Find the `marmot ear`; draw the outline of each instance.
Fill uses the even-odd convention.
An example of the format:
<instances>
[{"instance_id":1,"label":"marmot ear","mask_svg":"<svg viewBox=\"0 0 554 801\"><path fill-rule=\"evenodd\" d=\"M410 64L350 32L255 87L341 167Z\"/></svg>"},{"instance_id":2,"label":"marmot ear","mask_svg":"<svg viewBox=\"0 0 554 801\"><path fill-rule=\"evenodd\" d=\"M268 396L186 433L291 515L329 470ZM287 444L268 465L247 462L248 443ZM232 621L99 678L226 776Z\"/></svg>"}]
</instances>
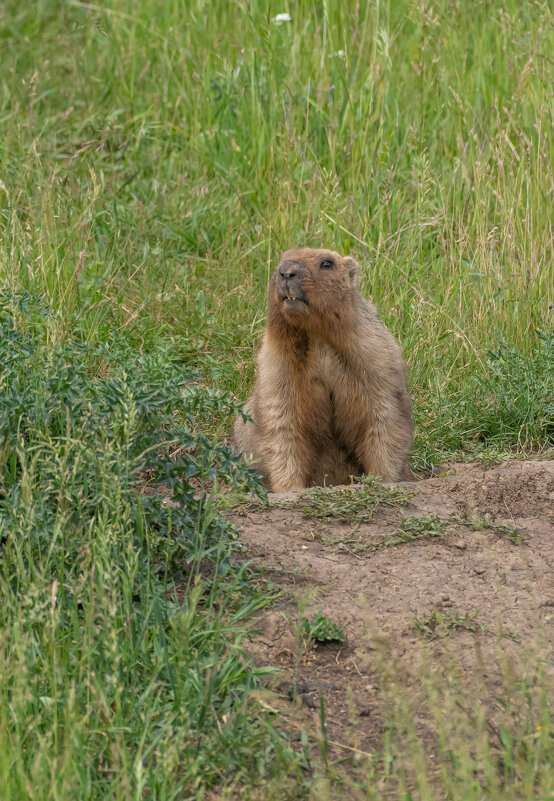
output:
<instances>
[{"instance_id":1,"label":"marmot ear","mask_svg":"<svg viewBox=\"0 0 554 801\"><path fill-rule=\"evenodd\" d=\"M360 279L359 277L358 264L353 258L349 257L345 257L344 262L346 268L354 288L359 289Z\"/></svg>"}]
</instances>

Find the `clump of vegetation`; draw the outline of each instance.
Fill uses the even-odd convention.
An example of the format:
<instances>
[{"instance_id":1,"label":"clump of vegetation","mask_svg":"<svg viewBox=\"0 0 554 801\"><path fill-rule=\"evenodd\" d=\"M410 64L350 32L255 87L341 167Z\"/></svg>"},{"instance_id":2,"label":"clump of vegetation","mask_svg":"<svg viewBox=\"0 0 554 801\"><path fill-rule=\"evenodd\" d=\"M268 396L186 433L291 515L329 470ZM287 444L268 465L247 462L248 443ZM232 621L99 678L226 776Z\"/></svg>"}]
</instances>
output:
<instances>
[{"instance_id":1,"label":"clump of vegetation","mask_svg":"<svg viewBox=\"0 0 554 801\"><path fill-rule=\"evenodd\" d=\"M319 532L312 534L312 537L319 540L328 546L334 546L355 555L376 553L385 549L415 541L446 536L454 526L459 525L467 527L477 531L491 530L498 536L506 538L514 545L520 545L524 543L525 539L518 529L494 522L491 518L472 515L463 515L451 514L444 518L432 515L421 515L402 517L393 533L375 542L368 542L353 535L335 537L331 537ZM323 519L331 519L331 515L327 516L322 515Z\"/></svg>"},{"instance_id":2,"label":"clump of vegetation","mask_svg":"<svg viewBox=\"0 0 554 801\"><path fill-rule=\"evenodd\" d=\"M424 515L420 516L403 517L398 524L396 536L400 542L409 542L417 539L428 538L441 537L448 533L449 527L448 520L432 515Z\"/></svg>"},{"instance_id":3,"label":"clump of vegetation","mask_svg":"<svg viewBox=\"0 0 554 801\"><path fill-rule=\"evenodd\" d=\"M168 786L188 794L192 787L217 783L226 771L267 770L280 746L280 738L262 725L247 699L264 671L253 668L241 649L246 617L270 601L250 587L245 567L230 568L235 532L217 512L205 487L207 480L256 488L256 479L225 446L212 441L198 429L206 415L237 413L237 403L225 393L196 384L192 373L174 360L168 346L141 355L116 336L99 349L72 342L54 348L45 342L48 324L56 321L43 301L24 293L0 291L0 574L0 662L0 785L12 788L17 775L27 774L33 786L41 786L56 761L59 781L75 788L102 787L108 776L134 775L143 791L163 798ZM143 494L146 475L150 484L172 489L174 505L165 507L162 496ZM26 754L41 755L27 764ZM24 743L13 730L25 731Z\"/></svg>"},{"instance_id":4,"label":"clump of vegetation","mask_svg":"<svg viewBox=\"0 0 554 801\"><path fill-rule=\"evenodd\" d=\"M480 413L481 423L479 433L481 439L491 444L505 440L507 432L512 435L517 434L516 445L532 442L546 446L554 446L554 340L554 330L546 334L536 329L534 339L534 346L530 354L523 353L505 341L494 351L490 350L487 354L488 372L475 378L482 401L477 403Z\"/></svg>"},{"instance_id":5,"label":"clump of vegetation","mask_svg":"<svg viewBox=\"0 0 554 801\"><path fill-rule=\"evenodd\" d=\"M147 526L149 549L165 567L192 564L217 551L221 540L226 538L227 523L209 508L210 500L196 492L206 480L224 480L232 486L259 486L254 471L244 465L226 446L211 441L199 428L202 419L219 413L237 414L238 404L224 391L205 388L195 382L195 375L174 361L169 344L144 355L134 352L116 335L98 351L72 342L57 348L48 348L40 341L40 320L51 318L48 308L39 300L5 290L0 293L0 425L1 433L0 464L5 476L0 490L0 513L7 532L3 558L13 557L12 549L32 552L37 545L47 548L50 559L61 554L70 561L75 549L81 550L85 533L101 519L106 523L124 512L136 521L135 536L143 536ZM139 494L138 489L147 481L154 486L171 490L175 506L163 506L160 497ZM100 354L107 377L94 375ZM33 512L29 517L22 512L31 505ZM59 525L64 530L52 538Z\"/></svg>"},{"instance_id":6,"label":"clump of vegetation","mask_svg":"<svg viewBox=\"0 0 554 801\"><path fill-rule=\"evenodd\" d=\"M445 638L454 630L461 629L475 632L484 630L483 625L476 620L479 616L478 610L472 614L466 613L460 613L448 610L444 611L434 610L430 615L422 617L417 617L412 621L412 625L415 631L425 639L430 641L439 638Z\"/></svg>"},{"instance_id":7,"label":"clump of vegetation","mask_svg":"<svg viewBox=\"0 0 554 801\"><path fill-rule=\"evenodd\" d=\"M360 486L353 485L345 488L331 488L313 487L302 493L293 505L300 507L303 515L314 519L325 520L336 520L340 522L361 523L370 523L375 512L379 506L387 506L391 507L409 503L411 496L408 492L400 488L392 487L384 487L381 480L375 476L365 476L355 480Z\"/></svg>"},{"instance_id":8,"label":"clump of vegetation","mask_svg":"<svg viewBox=\"0 0 554 801\"><path fill-rule=\"evenodd\" d=\"M323 614L322 610L319 610L317 614L313 617L311 621L306 617L302 617L302 632L306 639L315 643L336 642L343 643L346 639L344 628L340 625L335 623Z\"/></svg>"},{"instance_id":9,"label":"clump of vegetation","mask_svg":"<svg viewBox=\"0 0 554 801\"><path fill-rule=\"evenodd\" d=\"M450 528L449 521L435 516L415 516L402 518L394 533L386 536L376 542L368 542L353 536L329 537L319 533L311 536L320 540L326 545L336 546L355 555L376 553L385 549L417 540L445 536Z\"/></svg>"},{"instance_id":10,"label":"clump of vegetation","mask_svg":"<svg viewBox=\"0 0 554 801\"><path fill-rule=\"evenodd\" d=\"M448 520L453 524L461 525L476 531L490 530L499 536L508 540L515 545L521 545L525 542L525 538L517 528L513 528L504 524L497 523L487 515L481 516L473 513L460 515L454 514L449 515Z\"/></svg>"},{"instance_id":11,"label":"clump of vegetation","mask_svg":"<svg viewBox=\"0 0 554 801\"><path fill-rule=\"evenodd\" d=\"M462 455L466 458L486 458L497 461L515 453L548 453L554 445L554 370L554 332L545 333L538 329L529 333L524 349L502 339L500 346L483 355L480 367L464 385L450 393L439 408L433 404L417 411L419 435L415 443L414 466L426 466L432 461L431 452L436 445L430 440L431 436L447 456Z\"/></svg>"}]
</instances>

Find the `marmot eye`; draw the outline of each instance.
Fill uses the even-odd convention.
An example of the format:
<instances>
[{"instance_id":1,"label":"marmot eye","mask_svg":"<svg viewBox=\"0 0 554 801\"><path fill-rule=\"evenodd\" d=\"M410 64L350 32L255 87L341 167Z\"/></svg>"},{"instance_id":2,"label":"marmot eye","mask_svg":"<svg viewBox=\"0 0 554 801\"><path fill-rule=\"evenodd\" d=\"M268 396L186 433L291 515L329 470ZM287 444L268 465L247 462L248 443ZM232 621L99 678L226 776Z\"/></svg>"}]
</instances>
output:
<instances>
[{"instance_id":1,"label":"marmot eye","mask_svg":"<svg viewBox=\"0 0 554 801\"><path fill-rule=\"evenodd\" d=\"M333 269L334 265L333 261L326 259L327 260L323 260L320 264L320 269Z\"/></svg>"}]
</instances>

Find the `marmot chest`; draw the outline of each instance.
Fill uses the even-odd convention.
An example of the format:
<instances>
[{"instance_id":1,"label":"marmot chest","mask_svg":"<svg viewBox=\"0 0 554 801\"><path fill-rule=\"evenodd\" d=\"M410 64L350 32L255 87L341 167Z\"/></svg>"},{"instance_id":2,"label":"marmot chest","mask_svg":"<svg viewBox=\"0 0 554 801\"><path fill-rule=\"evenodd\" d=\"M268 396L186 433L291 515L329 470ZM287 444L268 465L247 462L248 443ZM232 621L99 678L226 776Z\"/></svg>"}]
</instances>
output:
<instances>
[{"instance_id":1,"label":"marmot chest","mask_svg":"<svg viewBox=\"0 0 554 801\"><path fill-rule=\"evenodd\" d=\"M318 439L335 439L342 427L341 420L344 416L346 382L352 385L352 379L347 379L348 366L334 350L325 343L318 343L313 346L305 363L295 376L298 387L297 397L302 408L298 419L305 432ZM351 387L347 394L351 394Z\"/></svg>"}]
</instances>

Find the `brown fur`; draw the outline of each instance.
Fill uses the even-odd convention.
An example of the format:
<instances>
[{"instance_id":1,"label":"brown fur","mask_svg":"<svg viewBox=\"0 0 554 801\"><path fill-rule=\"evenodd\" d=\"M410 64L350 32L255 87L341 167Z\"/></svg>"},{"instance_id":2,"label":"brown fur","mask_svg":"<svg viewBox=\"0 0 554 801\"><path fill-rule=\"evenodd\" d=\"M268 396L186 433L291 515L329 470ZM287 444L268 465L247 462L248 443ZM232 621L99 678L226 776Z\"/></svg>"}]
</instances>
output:
<instances>
[{"instance_id":1,"label":"brown fur","mask_svg":"<svg viewBox=\"0 0 554 801\"><path fill-rule=\"evenodd\" d=\"M319 484L347 483L351 475L376 474L387 482L409 477L408 455L412 439L411 405L404 362L399 346L378 318L374 307L359 294L357 263L332 251L305 248L285 252L269 286L267 327L257 362L257 375L253 392L246 405L257 425L237 419L233 437L237 450L252 455L267 487L274 491L284 491Z\"/></svg>"}]
</instances>

